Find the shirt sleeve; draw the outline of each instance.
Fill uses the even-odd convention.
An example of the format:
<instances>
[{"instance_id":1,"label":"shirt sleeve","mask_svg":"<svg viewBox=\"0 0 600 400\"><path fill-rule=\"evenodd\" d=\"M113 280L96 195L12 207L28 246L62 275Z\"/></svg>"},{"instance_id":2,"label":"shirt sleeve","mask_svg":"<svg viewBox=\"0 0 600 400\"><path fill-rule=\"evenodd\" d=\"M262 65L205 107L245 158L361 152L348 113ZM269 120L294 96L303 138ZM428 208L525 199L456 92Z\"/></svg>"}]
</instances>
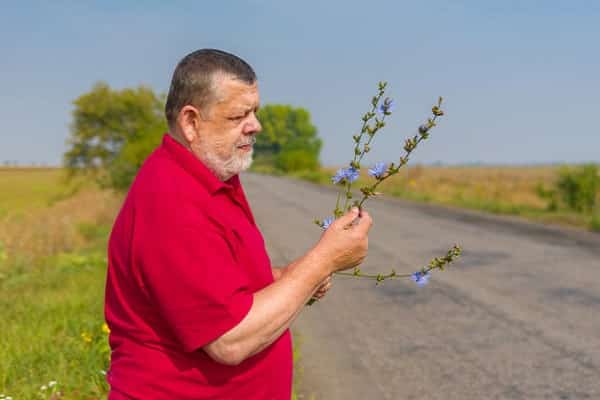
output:
<instances>
[{"instance_id":1,"label":"shirt sleeve","mask_svg":"<svg viewBox=\"0 0 600 400\"><path fill-rule=\"evenodd\" d=\"M139 269L142 281L164 320L180 342L186 352L195 351L219 337L237 325L246 315L252 306L253 296L250 290L247 276L235 258L235 239L226 237L214 227L201 226L178 227L155 232L152 240L142 241Z\"/></svg>"}]
</instances>

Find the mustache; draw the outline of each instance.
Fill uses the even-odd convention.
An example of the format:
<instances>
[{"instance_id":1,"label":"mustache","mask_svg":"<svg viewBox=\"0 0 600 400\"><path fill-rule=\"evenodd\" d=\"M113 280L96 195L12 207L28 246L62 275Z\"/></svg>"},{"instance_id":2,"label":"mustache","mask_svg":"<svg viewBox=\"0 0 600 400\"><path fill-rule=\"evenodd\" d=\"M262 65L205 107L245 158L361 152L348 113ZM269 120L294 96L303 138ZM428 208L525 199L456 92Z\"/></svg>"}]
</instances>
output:
<instances>
[{"instance_id":1,"label":"mustache","mask_svg":"<svg viewBox=\"0 0 600 400\"><path fill-rule=\"evenodd\" d=\"M256 138L254 135L245 140L240 142L236 144L236 146L253 145L256 143Z\"/></svg>"}]
</instances>

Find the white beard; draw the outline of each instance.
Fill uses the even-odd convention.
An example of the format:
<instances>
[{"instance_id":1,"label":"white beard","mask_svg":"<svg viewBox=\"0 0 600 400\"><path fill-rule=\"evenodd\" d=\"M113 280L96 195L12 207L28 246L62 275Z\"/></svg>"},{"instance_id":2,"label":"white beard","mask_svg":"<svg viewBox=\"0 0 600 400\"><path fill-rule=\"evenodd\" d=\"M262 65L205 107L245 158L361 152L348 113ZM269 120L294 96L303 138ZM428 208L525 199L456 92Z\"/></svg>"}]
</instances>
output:
<instances>
[{"instance_id":1,"label":"white beard","mask_svg":"<svg viewBox=\"0 0 600 400\"><path fill-rule=\"evenodd\" d=\"M240 150L237 148L238 144L235 145L231 157L224 159L209 151L209 146L199 140L197 151L196 153L205 166L215 174L220 181L225 181L250 167L252 163L253 149L251 149L243 154L239 154ZM255 137L251 138L253 144L255 141Z\"/></svg>"}]
</instances>

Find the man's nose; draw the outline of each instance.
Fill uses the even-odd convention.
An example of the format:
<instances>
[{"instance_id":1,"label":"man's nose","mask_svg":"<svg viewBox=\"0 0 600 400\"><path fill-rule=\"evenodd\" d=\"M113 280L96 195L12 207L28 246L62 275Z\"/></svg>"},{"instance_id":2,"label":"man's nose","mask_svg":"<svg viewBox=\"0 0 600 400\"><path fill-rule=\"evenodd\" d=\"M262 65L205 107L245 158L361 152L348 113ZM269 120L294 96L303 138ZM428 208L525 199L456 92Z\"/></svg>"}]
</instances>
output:
<instances>
[{"instance_id":1,"label":"man's nose","mask_svg":"<svg viewBox=\"0 0 600 400\"><path fill-rule=\"evenodd\" d=\"M255 114L252 114L251 118L245 126L244 129L244 133L247 134L254 134L259 132L262 130L262 126L260 122Z\"/></svg>"}]
</instances>

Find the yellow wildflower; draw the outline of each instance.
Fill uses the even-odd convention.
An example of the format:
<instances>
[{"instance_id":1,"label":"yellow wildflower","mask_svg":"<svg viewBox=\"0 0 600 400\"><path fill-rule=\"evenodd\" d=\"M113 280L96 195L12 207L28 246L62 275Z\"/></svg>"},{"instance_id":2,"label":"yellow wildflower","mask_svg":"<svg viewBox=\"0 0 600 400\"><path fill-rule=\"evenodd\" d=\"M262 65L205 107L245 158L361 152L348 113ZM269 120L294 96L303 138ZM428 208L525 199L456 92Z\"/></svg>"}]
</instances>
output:
<instances>
[{"instance_id":1,"label":"yellow wildflower","mask_svg":"<svg viewBox=\"0 0 600 400\"><path fill-rule=\"evenodd\" d=\"M89 343L93 342L92 341L92 336L87 332L82 332L81 334L81 338L82 338L84 342Z\"/></svg>"}]
</instances>

